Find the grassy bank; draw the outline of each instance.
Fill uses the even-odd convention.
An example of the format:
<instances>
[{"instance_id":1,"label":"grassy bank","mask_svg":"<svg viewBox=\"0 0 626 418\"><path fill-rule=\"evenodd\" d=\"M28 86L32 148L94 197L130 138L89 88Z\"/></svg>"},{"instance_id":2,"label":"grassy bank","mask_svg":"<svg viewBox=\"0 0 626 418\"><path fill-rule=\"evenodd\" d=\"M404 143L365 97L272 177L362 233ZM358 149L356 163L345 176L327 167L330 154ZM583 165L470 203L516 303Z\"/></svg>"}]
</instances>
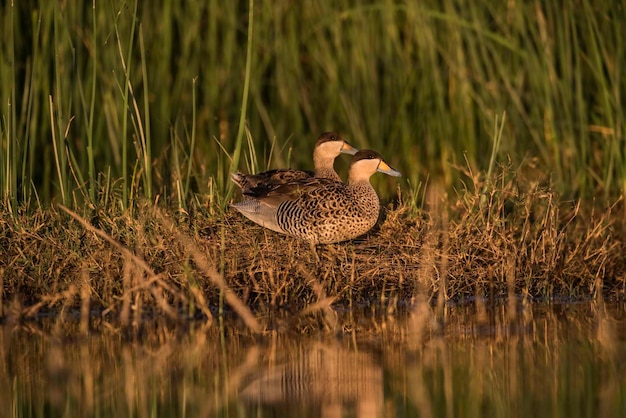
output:
<instances>
[{"instance_id":1,"label":"grassy bank","mask_svg":"<svg viewBox=\"0 0 626 418\"><path fill-rule=\"evenodd\" d=\"M426 196L429 211L416 213L403 202L387 208L378 226L367 235L354 241L311 248L305 243L262 229L230 211L219 216L209 215L205 207L183 213L164 210L147 203L132 216L116 207L100 210L85 218L64 207L34 211L14 219L4 216L0 230L4 292L0 305L4 317L13 320L52 311L87 321L94 314L125 325L138 324L155 317L175 319L202 318L211 321L224 311L237 313L253 330L272 326L272 312L288 309L296 319L304 315L329 313L330 306L350 308L370 305L392 310L424 300L434 304L477 300L487 304L504 297L513 303L560 298L624 298L626 270L626 230L622 220L623 200L608 207L562 202L554 192L537 187L525 190L502 173L486 190L479 183L472 188L483 192L464 191L455 198Z\"/></svg>"}]
</instances>

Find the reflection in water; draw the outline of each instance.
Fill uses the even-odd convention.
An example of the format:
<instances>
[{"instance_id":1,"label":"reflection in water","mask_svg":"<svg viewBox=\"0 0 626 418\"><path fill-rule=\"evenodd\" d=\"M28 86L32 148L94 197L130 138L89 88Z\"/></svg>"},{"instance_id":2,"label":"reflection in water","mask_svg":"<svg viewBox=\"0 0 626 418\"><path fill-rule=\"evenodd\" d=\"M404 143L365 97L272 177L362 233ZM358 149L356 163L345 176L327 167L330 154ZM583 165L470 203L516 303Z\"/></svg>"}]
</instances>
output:
<instances>
[{"instance_id":1,"label":"reflection in water","mask_svg":"<svg viewBox=\"0 0 626 418\"><path fill-rule=\"evenodd\" d=\"M510 416L626 416L626 325L624 305L614 304L601 309L591 303L525 307L513 316L503 305L488 309L466 306L447 307L436 322L431 309L417 310L405 316L354 317L340 321L356 331L335 337L322 332L299 336L274 332L258 338L238 329L219 330L216 326L185 329L161 324L128 338L107 324L90 324L99 331L81 336L78 324L49 324L3 325L0 329L0 416L115 416L256 417L285 416L361 417Z\"/></svg>"},{"instance_id":2,"label":"reflection in water","mask_svg":"<svg viewBox=\"0 0 626 418\"><path fill-rule=\"evenodd\" d=\"M305 345L298 344L294 349L283 353L284 358L275 362L271 360L261 367L245 385L239 395L244 402L256 404L295 405L299 408L306 406L315 408L319 406L322 416L335 417L343 416L343 410L354 408L358 417L376 417L381 415L384 400L383 373L381 365L369 354L345 348L332 343L313 342Z\"/></svg>"}]
</instances>

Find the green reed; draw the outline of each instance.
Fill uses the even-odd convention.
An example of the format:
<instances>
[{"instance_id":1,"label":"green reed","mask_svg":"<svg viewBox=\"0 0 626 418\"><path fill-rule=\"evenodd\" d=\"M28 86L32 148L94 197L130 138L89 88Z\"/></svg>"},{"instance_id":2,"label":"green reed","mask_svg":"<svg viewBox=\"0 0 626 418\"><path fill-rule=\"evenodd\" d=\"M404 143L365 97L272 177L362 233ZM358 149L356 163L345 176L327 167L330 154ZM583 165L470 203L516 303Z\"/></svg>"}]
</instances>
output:
<instances>
[{"instance_id":1,"label":"green reed","mask_svg":"<svg viewBox=\"0 0 626 418\"><path fill-rule=\"evenodd\" d=\"M230 195L229 173L239 168L247 128L258 159L273 167L290 165L310 169L313 141L322 131L339 130L357 146L378 149L414 186L428 177L451 187L464 180L457 167L468 165L475 172L486 171L491 162L491 131L496 115L507 114L497 160L510 159L515 167L534 156L540 172L549 174L555 187L566 197L618 196L626 185L623 96L626 92L624 43L626 29L614 23L626 18L623 8L591 2L567 0L561 4L457 0L410 2L382 0L359 4L349 0L310 2L184 2L162 1L158 8L136 2L68 2L29 0L3 4L0 75L3 201L12 205L33 200L101 204L104 196L103 172L112 186L108 193L127 208L137 196L183 207L201 197L224 207ZM395 194L395 184L387 178L372 179L385 199ZM345 162L338 162L339 171L345 174Z\"/></svg>"}]
</instances>

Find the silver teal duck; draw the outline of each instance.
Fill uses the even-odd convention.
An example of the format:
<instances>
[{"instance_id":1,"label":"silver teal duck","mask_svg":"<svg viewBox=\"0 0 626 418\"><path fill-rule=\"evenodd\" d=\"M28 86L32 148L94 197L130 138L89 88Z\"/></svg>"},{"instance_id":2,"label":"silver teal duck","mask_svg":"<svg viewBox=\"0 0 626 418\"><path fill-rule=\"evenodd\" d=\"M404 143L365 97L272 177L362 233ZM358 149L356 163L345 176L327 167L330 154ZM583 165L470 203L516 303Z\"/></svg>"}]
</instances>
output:
<instances>
[{"instance_id":1,"label":"silver teal duck","mask_svg":"<svg viewBox=\"0 0 626 418\"><path fill-rule=\"evenodd\" d=\"M377 222L380 209L379 197L370 182L370 177L376 172L381 172L391 176L401 176L399 172L387 164L379 153L371 150L363 150L356 153L351 161L347 184L332 179L311 177L266 188L257 187L244 194L244 201L231 205L247 218L260 225L271 230L296 237L314 244L327 244L353 239L369 231Z\"/></svg>"},{"instance_id":2,"label":"silver teal duck","mask_svg":"<svg viewBox=\"0 0 626 418\"><path fill-rule=\"evenodd\" d=\"M314 171L290 169L277 169L255 174L244 174L240 172L234 173L231 177L233 182L241 189L244 194L251 192L252 189L259 188L266 189L290 182L297 181L309 178L325 178L342 181L334 168L334 160L342 153L354 155L358 150L352 146L337 132L326 132L319 136L314 147L313 158Z\"/></svg>"}]
</instances>

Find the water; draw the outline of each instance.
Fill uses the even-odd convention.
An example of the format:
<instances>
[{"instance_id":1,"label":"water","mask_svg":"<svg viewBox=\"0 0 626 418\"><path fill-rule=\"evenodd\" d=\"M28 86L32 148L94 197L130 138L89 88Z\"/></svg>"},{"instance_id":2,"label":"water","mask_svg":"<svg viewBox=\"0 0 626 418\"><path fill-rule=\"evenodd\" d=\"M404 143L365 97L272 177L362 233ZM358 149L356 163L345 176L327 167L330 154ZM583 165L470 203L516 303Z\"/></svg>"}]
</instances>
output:
<instances>
[{"instance_id":1,"label":"water","mask_svg":"<svg viewBox=\"0 0 626 418\"><path fill-rule=\"evenodd\" d=\"M156 324L130 336L102 321L93 322L89 334L81 334L77 323L55 323L52 319L18 325L3 324L0 331L0 417L78 417L82 416L117 417L448 417L626 417L626 312L624 304L567 303L529 306L509 312L506 306L450 306L438 317L428 308L394 315L343 314L336 319L342 331L329 332L324 318L301 319L296 328L254 336L242 328L198 324Z\"/></svg>"}]
</instances>

